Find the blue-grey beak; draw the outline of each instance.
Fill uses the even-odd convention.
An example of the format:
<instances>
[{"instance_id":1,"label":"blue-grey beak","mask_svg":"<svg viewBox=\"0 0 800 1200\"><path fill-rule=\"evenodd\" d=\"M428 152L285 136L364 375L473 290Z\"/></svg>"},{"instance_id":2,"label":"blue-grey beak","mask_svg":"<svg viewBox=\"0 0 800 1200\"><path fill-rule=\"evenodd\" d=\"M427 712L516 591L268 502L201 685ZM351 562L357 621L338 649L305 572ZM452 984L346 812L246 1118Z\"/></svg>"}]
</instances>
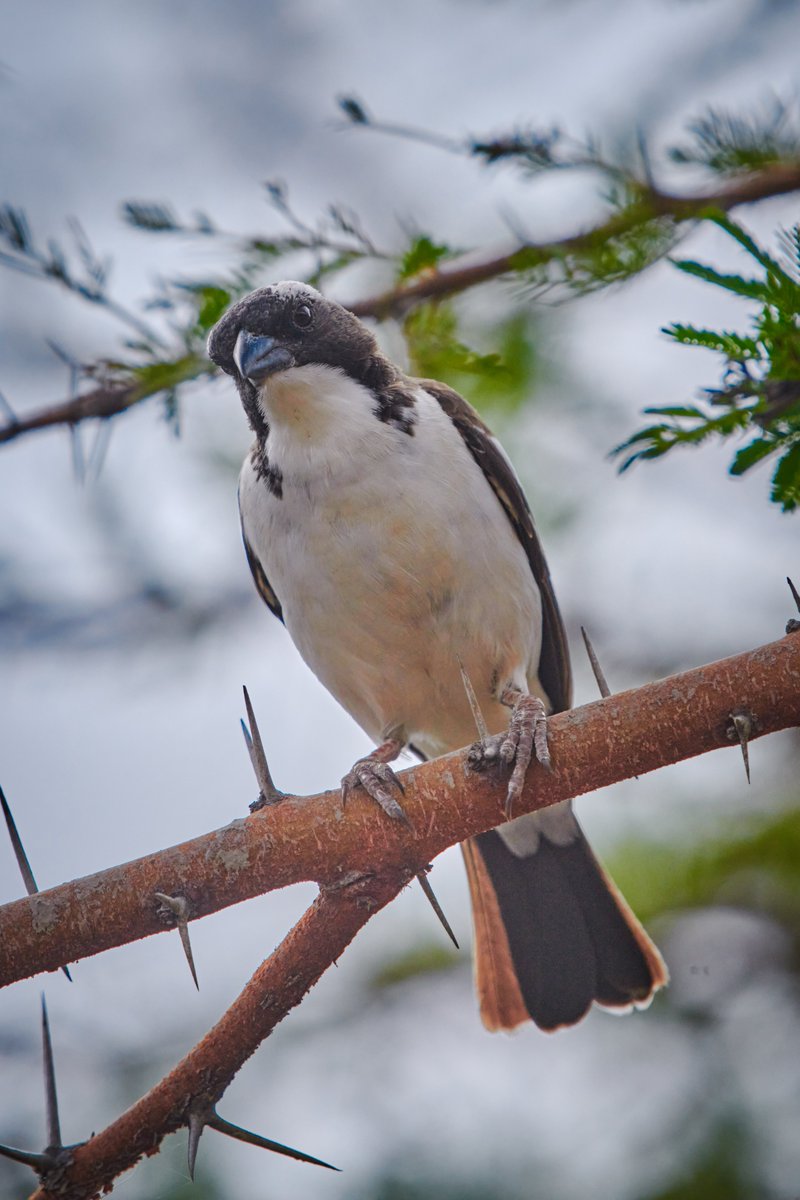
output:
<instances>
[{"instance_id":1,"label":"blue-grey beak","mask_svg":"<svg viewBox=\"0 0 800 1200\"><path fill-rule=\"evenodd\" d=\"M233 354L233 360L241 376L256 384L260 383L270 375L289 368L294 364L294 358L290 351L272 337L253 334L243 329L238 335Z\"/></svg>"}]
</instances>

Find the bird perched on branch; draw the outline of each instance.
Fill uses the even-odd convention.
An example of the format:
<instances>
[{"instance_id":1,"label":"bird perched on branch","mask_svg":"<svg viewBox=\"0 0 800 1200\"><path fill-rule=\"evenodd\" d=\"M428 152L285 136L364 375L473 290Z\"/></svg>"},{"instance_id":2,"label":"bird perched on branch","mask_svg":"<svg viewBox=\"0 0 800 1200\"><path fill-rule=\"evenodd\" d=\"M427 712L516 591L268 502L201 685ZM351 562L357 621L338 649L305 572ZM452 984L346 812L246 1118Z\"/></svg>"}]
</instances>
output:
<instances>
[{"instance_id":1,"label":"bird perched on branch","mask_svg":"<svg viewBox=\"0 0 800 1200\"><path fill-rule=\"evenodd\" d=\"M483 1021L489 1029L511 1029L529 1018L546 1031L573 1024L595 1003L618 1010L645 1006L667 977L660 954L595 858L567 802L515 819L512 812L533 753L549 767L545 715L571 706L571 676L566 638L546 563L521 486L501 446L463 398L443 383L408 377L380 351L370 330L355 316L302 282L283 282L253 292L230 308L209 335L208 356L234 379L255 439L240 476L239 501L245 550L257 588L318 678L377 744L343 780L343 792L361 785L393 819L404 819L396 777L388 764L406 747L427 758L460 748L475 738L469 689L483 714L487 733L470 755L474 769L506 763L509 773L505 823L463 844L473 907L476 979Z\"/></svg>"}]
</instances>

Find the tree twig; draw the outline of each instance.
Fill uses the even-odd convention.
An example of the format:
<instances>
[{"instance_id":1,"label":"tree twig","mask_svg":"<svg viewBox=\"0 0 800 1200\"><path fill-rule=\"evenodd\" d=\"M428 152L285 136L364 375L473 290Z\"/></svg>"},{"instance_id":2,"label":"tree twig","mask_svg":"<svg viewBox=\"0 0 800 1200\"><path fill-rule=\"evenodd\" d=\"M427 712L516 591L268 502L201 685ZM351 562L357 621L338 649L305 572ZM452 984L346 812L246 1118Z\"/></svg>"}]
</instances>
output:
<instances>
[{"instance_id":1,"label":"tree twig","mask_svg":"<svg viewBox=\"0 0 800 1200\"><path fill-rule=\"evenodd\" d=\"M424 301L449 297L518 269L523 256L538 257L544 262L558 255L581 252L628 231L643 220L635 221L629 212L615 214L589 230L563 239L518 244L493 256L475 260L474 254L465 261L451 263L410 282L355 303L349 307L358 317L372 317L382 320L392 316L401 316ZM652 187L642 189L642 202L651 217L670 217L679 222L696 219L709 209L729 211L737 206L800 190L800 162L773 166L757 173L737 178L716 191L690 196L682 196L664 192Z\"/></svg>"},{"instance_id":2,"label":"tree twig","mask_svg":"<svg viewBox=\"0 0 800 1200\"><path fill-rule=\"evenodd\" d=\"M348 305L357 316L380 320L404 315L419 304L456 295L481 284L519 270L526 261L545 263L557 257L589 250L657 217L668 218L681 222L700 218L707 209L729 211L737 206L800 190L800 162L776 164L749 175L739 176L715 191L687 196L674 195L647 184L641 186L641 213L625 211L613 215L589 230L564 238L541 242L517 242L514 246L485 257L465 256L411 281ZM8 421L0 430L0 444L12 441L25 434L58 425L74 425L86 419L112 417L146 398L147 394L135 385L123 384L97 388L81 396L35 411L28 416ZM197 377L212 373L207 365L202 368L198 359Z\"/></svg>"},{"instance_id":3,"label":"tree twig","mask_svg":"<svg viewBox=\"0 0 800 1200\"><path fill-rule=\"evenodd\" d=\"M117 415L144 399L140 385L127 383L97 387L86 393L72 397L67 401L39 409L27 416L15 417L0 428L0 444L11 441L26 433L59 425L73 426L87 419L106 419Z\"/></svg>"}]
</instances>

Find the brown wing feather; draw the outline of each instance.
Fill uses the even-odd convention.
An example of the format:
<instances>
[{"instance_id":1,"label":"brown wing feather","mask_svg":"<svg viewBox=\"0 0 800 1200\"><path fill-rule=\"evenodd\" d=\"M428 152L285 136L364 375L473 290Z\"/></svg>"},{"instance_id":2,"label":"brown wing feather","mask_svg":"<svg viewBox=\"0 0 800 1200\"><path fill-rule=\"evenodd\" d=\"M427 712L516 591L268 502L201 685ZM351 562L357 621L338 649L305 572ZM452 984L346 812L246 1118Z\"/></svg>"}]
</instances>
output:
<instances>
[{"instance_id":1,"label":"brown wing feather","mask_svg":"<svg viewBox=\"0 0 800 1200\"><path fill-rule=\"evenodd\" d=\"M256 587L261 597L276 617L283 623L282 608L277 596L271 586L261 563L248 541L242 527L242 536L247 559Z\"/></svg>"},{"instance_id":2,"label":"brown wing feather","mask_svg":"<svg viewBox=\"0 0 800 1200\"><path fill-rule=\"evenodd\" d=\"M489 429L460 393L437 381L423 379L415 381L435 399L452 421L503 507L524 549L541 595L543 628L538 678L555 713L571 707L572 678L566 634L543 552L523 490L513 470Z\"/></svg>"}]
</instances>

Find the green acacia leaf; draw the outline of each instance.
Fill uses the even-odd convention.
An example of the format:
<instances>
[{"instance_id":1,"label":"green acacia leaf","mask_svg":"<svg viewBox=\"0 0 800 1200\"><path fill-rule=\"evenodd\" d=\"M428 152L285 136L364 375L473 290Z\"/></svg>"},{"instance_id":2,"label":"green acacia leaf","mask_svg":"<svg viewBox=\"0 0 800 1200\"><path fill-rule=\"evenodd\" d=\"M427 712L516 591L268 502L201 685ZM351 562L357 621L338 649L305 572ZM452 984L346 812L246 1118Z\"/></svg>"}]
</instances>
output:
<instances>
[{"instance_id":1,"label":"green acacia leaf","mask_svg":"<svg viewBox=\"0 0 800 1200\"><path fill-rule=\"evenodd\" d=\"M736 476L741 475L776 450L776 443L774 439L756 438L737 452L729 469L730 474Z\"/></svg>"},{"instance_id":2,"label":"green acacia leaf","mask_svg":"<svg viewBox=\"0 0 800 1200\"><path fill-rule=\"evenodd\" d=\"M231 293L223 287L211 285L202 288L198 294L200 302L197 318L197 324L202 331L208 331L217 322L231 302L232 298Z\"/></svg>"},{"instance_id":3,"label":"green acacia leaf","mask_svg":"<svg viewBox=\"0 0 800 1200\"><path fill-rule=\"evenodd\" d=\"M705 419L701 410L694 406L665 406L661 407L648 407L642 410L644 414L696 419Z\"/></svg>"},{"instance_id":4,"label":"green acacia leaf","mask_svg":"<svg viewBox=\"0 0 800 1200\"><path fill-rule=\"evenodd\" d=\"M133 375L139 382L142 395L151 395L163 391L170 392L182 384L209 372L208 361L193 354L171 361L158 362L133 368Z\"/></svg>"},{"instance_id":5,"label":"green acacia leaf","mask_svg":"<svg viewBox=\"0 0 800 1200\"><path fill-rule=\"evenodd\" d=\"M702 329L692 326L675 323L662 328L662 332L679 343L707 348L724 354L732 361L747 359L760 359L763 353L757 339L733 332Z\"/></svg>"},{"instance_id":6,"label":"green acacia leaf","mask_svg":"<svg viewBox=\"0 0 800 1200\"><path fill-rule=\"evenodd\" d=\"M450 251L449 247L440 243L435 243L427 234L417 237L402 258L398 273L398 280L403 281L412 277L427 269L435 267Z\"/></svg>"},{"instance_id":7,"label":"green acacia leaf","mask_svg":"<svg viewBox=\"0 0 800 1200\"><path fill-rule=\"evenodd\" d=\"M768 300L768 287L765 282L757 279L747 279L739 275L721 273L710 267L692 260L678 260L672 259L673 263L679 270L722 288L735 294L764 302Z\"/></svg>"},{"instance_id":8,"label":"green acacia leaf","mask_svg":"<svg viewBox=\"0 0 800 1200\"><path fill-rule=\"evenodd\" d=\"M800 439L794 441L787 452L781 456L772 479L772 487L771 500L781 504L783 511L794 511L800 504Z\"/></svg>"},{"instance_id":9,"label":"green acacia leaf","mask_svg":"<svg viewBox=\"0 0 800 1200\"><path fill-rule=\"evenodd\" d=\"M769 271L783 276L784 272L780 264L767 252L761 248L744 228L734 221L726 214L720 211L712 215L710 219L727 233L735 240L757 261Z\"/></svg>"}]
</instances>

